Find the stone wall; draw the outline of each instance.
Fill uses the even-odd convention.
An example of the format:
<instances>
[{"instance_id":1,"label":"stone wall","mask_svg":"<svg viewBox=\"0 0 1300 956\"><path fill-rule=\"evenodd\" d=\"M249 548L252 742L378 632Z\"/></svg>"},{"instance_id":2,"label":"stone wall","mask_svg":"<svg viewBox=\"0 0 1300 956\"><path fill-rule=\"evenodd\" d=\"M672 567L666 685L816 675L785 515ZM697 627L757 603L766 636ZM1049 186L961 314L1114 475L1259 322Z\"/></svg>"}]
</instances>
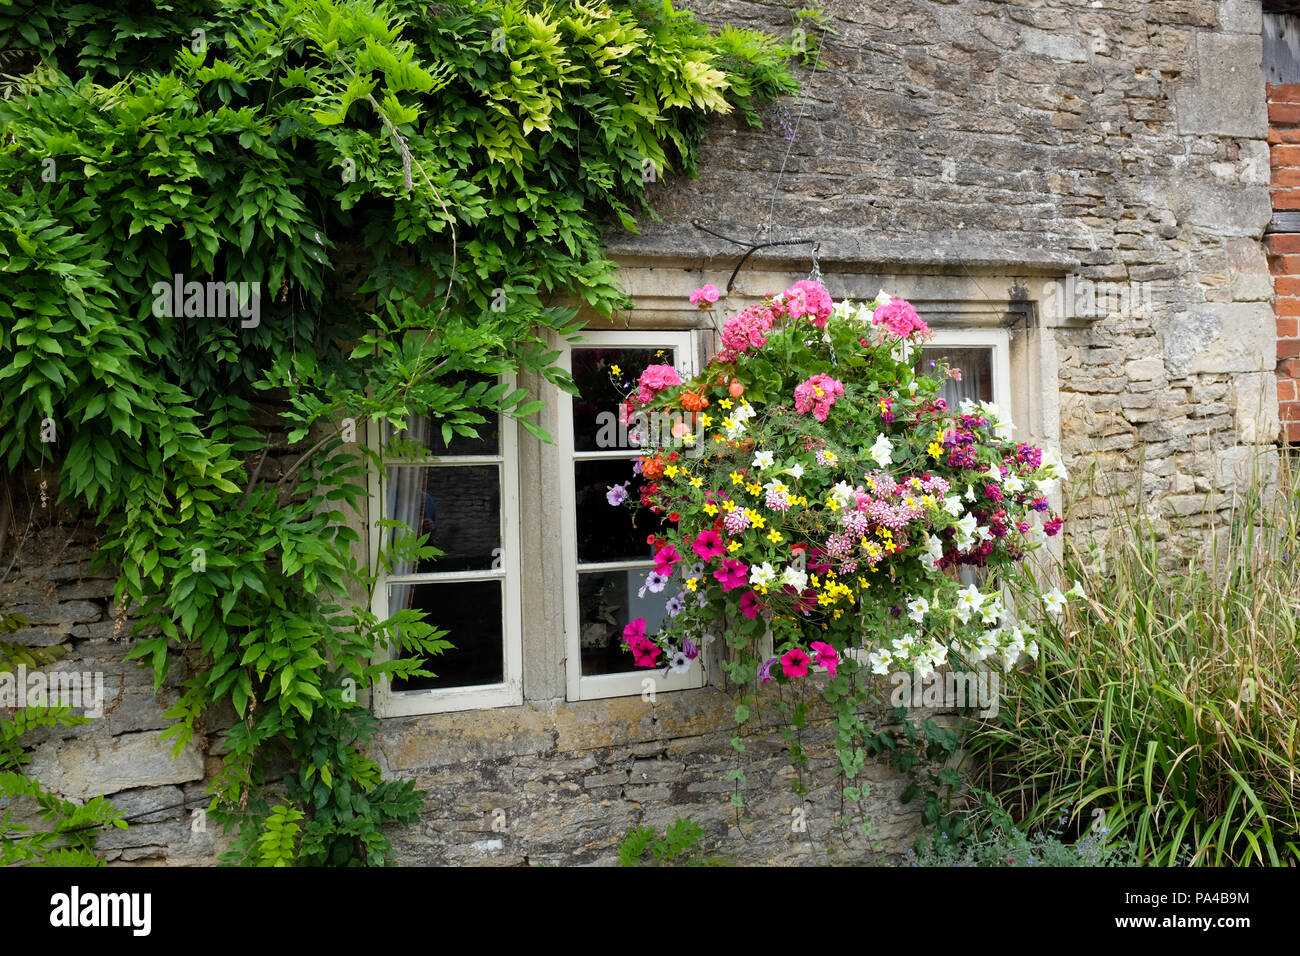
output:
<instances>
[{"instance_id":1,"label":"stone wall","mask_svg":"<svg viewBox=\"0 0 1300 956\"><path fill-rule=\"evenodd\" d=\"M735 248L691 226L697 218L726 235L756 242L807 236L821 240L821 263L835 295L833 268L904 261L938 274L962 276L972 263L1036 263L1045 251L1077 259L1076 287L1139 291L1127 306L1113 293L1094 314L1068 315L1053 331L1060 387L1060 440L1068 465L1096 462L1118 487L1142 487L1167 513L1182 515L1231 504L1230 492L1253 468L1274 469L1278 431L1273 291L1261 236L1271 216L1268 123L1261 55L1261 11L1257 1L1037 0L1033 2L852 0L824 4L834 30L821 38L822 67L802 74L804 94L774 107L766 131L751 130L738 118L711 127L695 180L659 183L654 202L664 221L610 239L622 255L696 257L711 280L726 280L738 256ZM782 4L696 0L689 5L712 23L736 23L790 36L793 14Z\"/></svg>"}]
</instances>

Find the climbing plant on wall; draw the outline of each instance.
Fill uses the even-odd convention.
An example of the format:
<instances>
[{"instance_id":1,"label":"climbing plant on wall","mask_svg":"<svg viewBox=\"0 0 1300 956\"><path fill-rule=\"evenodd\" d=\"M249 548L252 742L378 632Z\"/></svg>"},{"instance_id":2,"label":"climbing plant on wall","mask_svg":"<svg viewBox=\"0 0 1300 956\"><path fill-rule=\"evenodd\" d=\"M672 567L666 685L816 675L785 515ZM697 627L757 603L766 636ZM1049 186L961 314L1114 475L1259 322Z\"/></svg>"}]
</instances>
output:
<instances>
[{"instance_id":1,"label":"climbing plant on wall","mask_svg":"<svg viewBox=\"0 0 1300 956\"><path fill-rule=\"evenodd\" d=\"M129 655L151 666L159 683L178 653L189 668L168 734L182 748L214 708L229 702L235 714L210 812L241 829L231 859L264 863L381 864L390 851L380 825L414 820L421 798L410 782L386 782L361 748L374 722L355 693L384 675L413 676L447 641L410 610L378 621L363 596L375 580L353 557L346 510L358 506L366 454L348 425L428 413L450 434L472 434L484 407L513 415L532 433L538 404L516 389L463 384L528 369L568 388L544 342L576 331L574 301L608 315L626 304L601 243L607 219L634 229L649 181L693 171L707 118L735 110L755 124L757 102L793 88L787 44L749 30L710 30L666 2L517 3L504 0L296 0L74 5L0 2L0 49L7 50L0 120L0 457L7 469L46 468L64 498L90 506L104 530L100 558L121 568L115 600L138 605L142 634ZM299 454L276 474L264 468L270 439L253 424L256 404L276 403ZM392 549L429 558L434 551L413 534L395 537ZM293 769L280 781L267 769L279 760ZM378 651L393 643L404 655L389 662Z\"/></svg>"}]
</instances>

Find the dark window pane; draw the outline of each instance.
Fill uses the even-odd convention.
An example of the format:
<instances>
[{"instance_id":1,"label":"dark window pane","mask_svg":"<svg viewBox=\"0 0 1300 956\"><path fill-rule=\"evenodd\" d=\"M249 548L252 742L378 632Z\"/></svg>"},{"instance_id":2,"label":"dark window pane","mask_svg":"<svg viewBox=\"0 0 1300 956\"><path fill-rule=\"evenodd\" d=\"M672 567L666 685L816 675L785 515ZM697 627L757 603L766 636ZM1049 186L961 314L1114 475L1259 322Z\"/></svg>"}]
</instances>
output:
<instances>
[{"instance_id":1,"label":"dark window pane","mask_svg":"<svg viewBox=\"0 0 1300 956\"><path fill-rule=\"evenodd\" d=\"M641 570L584 573L579 575L579 630L582 659L582 673L587 676L632 671L654 673L652 669L636 667L632 654L621 646L624 627L636 618L645 618L647 635L658 633L666 616L666 602L681 589L680 574L662 591L656 594L647 589L643 598L637 596L651 568Z\"/></svg>"},{"instance_id":2,"label":"dark window pane","mask_svg":"<svg viewBox=\"0 0 1300 956\"><path fill-rule=\"evenodd\" d=\"M639 500L643 479L633 475L634 459L602 459L575 462L575 491L577 524L578 562L583 563L646 559L653 557L653 549L646 539L652 533L662 535L668 523L665 516L654 514L644 507L633 512L633 503ZM628 481L628 500L616 506L610 505L606 495L610 487Z\"/></svg>"},{"instance_id":3,"label":"dark window pane","mask_svg":"<svg viewBox=\"0 0 1300 956\"><path fill-rule=\"evenodd\" d=\"M603 428L607 436L617 428L617 408L635 388L642 372L650 365L664 364L675 365L676 356L674 348L629 348L625 347L595 348L575 347L572 351L572 371L580 396L572 398L575 451L589 451L616 448L620 445L597 441Z\"/></svg>"},{"instance_id":4,"label":"dark window pane","mask_svg":"<svg viewBox=\"0 0 1300 956\"><path fill-rule=\"evenodd\" d=\"M938 396L944 398L950 408L955 410L962 400L993 402L992 349L985 347L965 348L932 346L921 349L921 359L917 367L917 373L929 374L933 371L931 363L946 359L950 368L961 369L961 380L947 379Z\"/></svg>"},{"instance_id":5,"label":"dark window pane","mask_svg":"<svg viewBox=\"0 0 1300 956\"><path fill-rule=\"evenodd\" d=\"M468 465L452 467L389 467L389 517L402 521L421 533L430 535L429 543L445 552L444 556L415 564L397 561L392 569L397 574L496 569L501 566L501 498L499 465Z\"/></svg>"},{"instance_id":6,"label":"dark window pane","mask_svg":"<svg viewBox=\"0 0 1300 956\"><path fill-rule=\"evenodd\" d=\"M389 585L389 614L408 608L420 609L429 624L449 632L445 638L453 644L453 649L426 659L425 668L436 674L436 678L414 678L408 681L394 679L392 686L395 691L430 689L502 683L504 679L503 660L503 629L501 581L473 581L432 584Z\"/></svg>"},{"instance_id":7,"label":"dark window pane","mask_svg":"<svg viewBox=\"0 0 1300 956\"><path fill-rule=\"evenodd\" d=\"M500 455L500 418L496 410L479 407L470 411L486 419L481 423L467 423L477 431L477 437L471 438L453 434L449 444L443 440L441 419L432 419L426 416L410 416L407 429L401 432L393 446L394 431L386 421L380 425L385 456L405 460L419 460L427 456L441 457L471 455ZM469 376L458 387L466 389L485 380L481 377ZM417 454L407 450L406 446L413 442L423 451Z\"/></svg>"}]
</instances>

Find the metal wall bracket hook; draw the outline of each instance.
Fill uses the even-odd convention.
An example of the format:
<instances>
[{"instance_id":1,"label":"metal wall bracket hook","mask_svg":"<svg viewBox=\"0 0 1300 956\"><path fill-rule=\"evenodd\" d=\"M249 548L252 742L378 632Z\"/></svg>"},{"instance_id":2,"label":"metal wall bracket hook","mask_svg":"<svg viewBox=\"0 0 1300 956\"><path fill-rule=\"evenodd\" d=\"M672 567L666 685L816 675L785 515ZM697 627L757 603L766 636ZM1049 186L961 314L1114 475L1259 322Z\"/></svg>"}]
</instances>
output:
<instances>
[{"instance_id":1,"label":"metal wall bracket hook","mask_svg":"<svg viewBox=\"0 0 1300 956\"><path fill-rule=\"evenodd\" d=\"M813 245L812 258L812 264L808 278L813 282L821 282L821 274L819 264L819 259L820 243L816 241Z\"/></svg>"}]
</instances>

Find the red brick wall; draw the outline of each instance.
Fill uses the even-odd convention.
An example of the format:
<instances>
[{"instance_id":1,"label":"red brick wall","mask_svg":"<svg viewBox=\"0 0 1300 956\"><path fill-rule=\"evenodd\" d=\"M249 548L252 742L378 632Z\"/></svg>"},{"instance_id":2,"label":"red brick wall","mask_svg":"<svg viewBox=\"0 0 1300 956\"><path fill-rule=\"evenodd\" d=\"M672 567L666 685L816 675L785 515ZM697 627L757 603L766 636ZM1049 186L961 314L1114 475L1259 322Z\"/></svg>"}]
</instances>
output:
<instances>
[{"instance_id":1,"label":"red brick wall","mask_svg":"<svg viewBox=\"0 0 1300 956\"><path fill-rule=\"evenodd\" d=\"M1275 309L1277 328L1277 382L1279 409L1285 441L1300 442L1300 232L1294 233L1271 233L1266 239L1271 271L1274 277ZM1268 89L1272 175L1272 194L1274 211L1300 212L1300 84L1270 85Z\"/></svg>"}]
</instances>

